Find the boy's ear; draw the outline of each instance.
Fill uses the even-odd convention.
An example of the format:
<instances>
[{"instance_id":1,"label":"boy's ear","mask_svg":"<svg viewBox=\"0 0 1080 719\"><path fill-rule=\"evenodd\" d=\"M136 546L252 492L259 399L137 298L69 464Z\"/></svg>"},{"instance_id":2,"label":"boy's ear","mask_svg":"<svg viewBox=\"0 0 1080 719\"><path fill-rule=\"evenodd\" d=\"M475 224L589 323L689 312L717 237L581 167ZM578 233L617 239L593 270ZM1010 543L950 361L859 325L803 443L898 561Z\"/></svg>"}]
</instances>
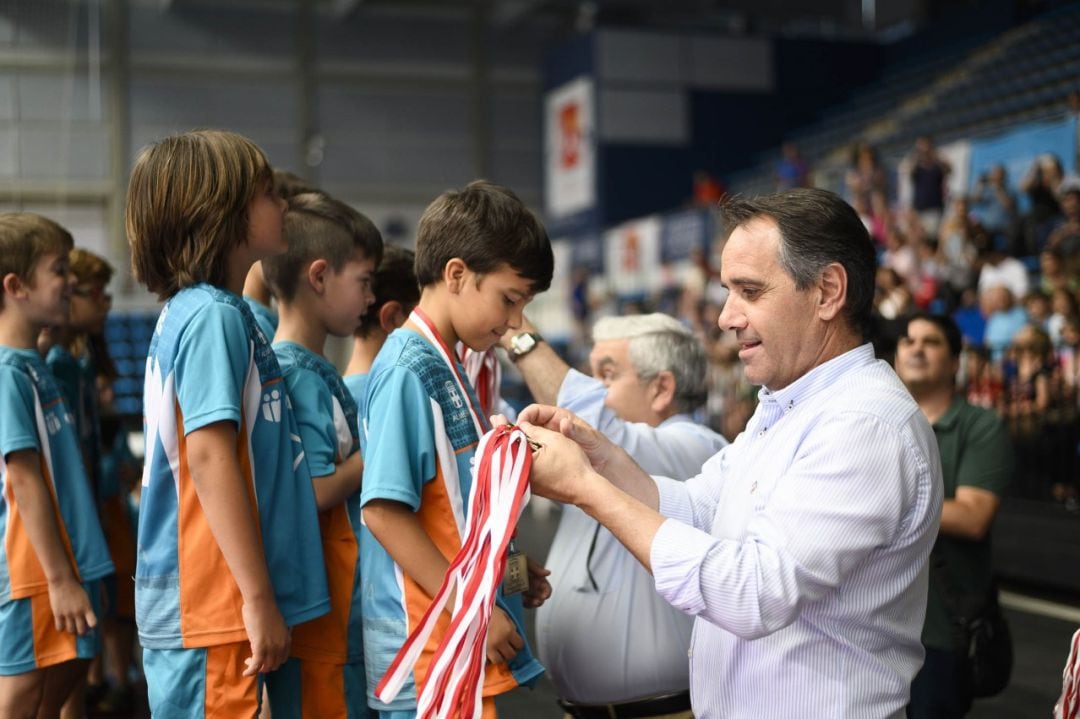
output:
<instances>
[{"instance_id":1,"label":"boy's ear","mask_svg":"<svg viewBox=\"0 0 1080 719\"><path fill-rule=\"evenodd\" d=\"M328 262L324 259L320 258L313 261L309 264L306 270L305 275L310 286L317 293L321 294L325 288L326 280L326 276L330 269Z\"/></svg>"},{"instance_id":2,"label":"boy's ear","mask_svg":"<svg viewBox=\"0 0 1080 719\"><path fill-rule=\"evenodd\" d=\"M2 290L5 295L18 296L23 290L26 284L16 273L12 272L5 275L2 280Z\"/></svg>"},{"instance_id":3,"label":"boy's ear","mask_svg":"<svg viewBox=\"0 0 1080 719\"><path fill-rule=\"evenodd\" d=\"M455 294L459 293L464 286L465 281L469 273L466 263L461 258L455 257L448 261L444 268L443 275L443 279L451 293Z\"/></svg>"},{"instance_id":4,"label":"boy's ear","mask_svg":"<svg viewBox=\"0 0 1080 719\"><path fill-rule=\"evenodd\" d=\"M381 306L378 311L379 324L382 330L387 334L403 325L407 319L403 306L399 301L391 300Z\"/></svg>"}]
</instances>

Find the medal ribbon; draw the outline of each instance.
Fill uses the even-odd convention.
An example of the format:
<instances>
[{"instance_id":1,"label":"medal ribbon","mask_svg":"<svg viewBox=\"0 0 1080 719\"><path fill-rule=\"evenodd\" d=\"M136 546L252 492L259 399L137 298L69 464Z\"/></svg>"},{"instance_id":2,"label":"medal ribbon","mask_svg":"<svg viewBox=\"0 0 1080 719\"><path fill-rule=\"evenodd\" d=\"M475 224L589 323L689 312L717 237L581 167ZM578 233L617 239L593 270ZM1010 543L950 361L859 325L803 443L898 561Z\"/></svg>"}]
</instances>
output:
<instances>
[{"instance_id":1,"label":"medal ribbon","mask_svg":"<svg viewBox=\"0 0 1080 719\"><path fill-rule=\"evenodd\" d=\"M474 422L477 437L482 437L491 426L487 415L472 402L472 393L467 390L471 385L459 370L459 364L434 324L426 314L417 307L413 309L408 319L421 329L422 333L433 346L449 368L457 383Z\"/></svg>"},{"instance_id":2,"label":"medal ribbon","mask_svg":"<svg viewBox=\"0 0 1080 719\"><path fill-rule=\"evenodd\" d=\"M418 719L479 719L482 712L483 675L488 627L495 598L505 570L507 551L516 522L527 499L532 449L524 432L511 426L499 426L481 437L474 466L471 499L466 524L466 535L461 549L450 564L441 586L418 626L414 628L376 688L376 698L385 703L392 702L410 676L448 601L451 591L456 591L451 621L433 656L418 696L417 713Z\"/></svg>"},{"instance_id":3,"label":"medal ribbon","mask_svg":"<svg viewBox=\"0 0 1080 719\"><path fill-rule=\"evenodd\" d=\"M485 416L489 416L495 412L495 404L500 396L501 388L501 366L498 360L494 347L490 348L484 352L478 352L467 347L463 343L459 343L457 347L460 359L469 380L476 391L482 411Z\"/></svg>"}]
</instances>

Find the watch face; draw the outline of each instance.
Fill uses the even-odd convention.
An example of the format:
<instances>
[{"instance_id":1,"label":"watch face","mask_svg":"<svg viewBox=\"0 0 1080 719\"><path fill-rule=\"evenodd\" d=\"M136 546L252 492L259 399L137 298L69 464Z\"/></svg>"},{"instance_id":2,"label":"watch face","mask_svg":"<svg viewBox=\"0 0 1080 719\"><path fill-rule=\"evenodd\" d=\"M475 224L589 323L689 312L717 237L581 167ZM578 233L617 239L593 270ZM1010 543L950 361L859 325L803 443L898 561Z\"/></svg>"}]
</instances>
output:
<instances>
[{"instance_id":1,"label":"watch face","mask_svg":"<svg viewBox=\"0 0 1080 719\"><path fill-rule=\"evenodd\" d=\"M516 356L520 356L529 352L536 344L536 338L531 334L522 334L514 337L512 341L513 350Z\"/></svg>"}]
</instances>

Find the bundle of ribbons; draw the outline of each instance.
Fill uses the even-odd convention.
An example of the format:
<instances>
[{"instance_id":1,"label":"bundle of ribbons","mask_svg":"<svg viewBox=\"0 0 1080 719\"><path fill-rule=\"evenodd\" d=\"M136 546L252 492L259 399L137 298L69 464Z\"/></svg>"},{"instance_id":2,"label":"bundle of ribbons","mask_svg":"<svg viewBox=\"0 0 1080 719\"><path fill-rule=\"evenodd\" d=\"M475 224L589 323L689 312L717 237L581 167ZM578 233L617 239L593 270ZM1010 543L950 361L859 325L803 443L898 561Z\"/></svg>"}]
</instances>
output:
<instances>
[{"instance_id":1,"label":"bundle of ribbons","mask_svg":"<svg viewBox=\"0 0 1080 719\"><path fill-rule=\"evenodd\" d=\"M1063 685L1061 697L1054 708L1054 719L1077 719L1080 715L1080 629L1071 638L1070 651L1063 673Z\"/></svg>"},{"instance_id":2,"label":"bundle of ribbons","mask_svg":"<svg viewBox=\"0 0 1080 719\"><path fill-rule=\"evenodd\" d=\"M433 656L417 702L417 716L421 719L480 719L482 708L482 692L487 633L495 596L504 574L508 548L521 512L528 500L528 480L532 457L532 447L524 432L512 426L502 425L487 432L481 439L473 469L473 482L462 547L450 565L442 584L419 625L415 627L376 688L376 695L382 702L391 703L410 676L453 592L454 602L450 623Z\"/></svg>"}]
</instances>

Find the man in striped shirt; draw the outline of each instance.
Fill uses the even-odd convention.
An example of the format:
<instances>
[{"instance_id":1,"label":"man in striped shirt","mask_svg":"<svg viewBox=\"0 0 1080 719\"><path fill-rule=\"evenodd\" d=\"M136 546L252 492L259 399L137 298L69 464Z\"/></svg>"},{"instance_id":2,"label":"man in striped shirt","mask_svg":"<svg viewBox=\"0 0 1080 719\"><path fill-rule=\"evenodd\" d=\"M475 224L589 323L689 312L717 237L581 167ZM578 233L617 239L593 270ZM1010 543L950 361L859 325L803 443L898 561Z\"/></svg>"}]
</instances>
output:
<instances>
[{"instance_id":1,"label":"man in striped shirt","mask_svg":"<svg viewBox=\"0 0 1080 719\"><path fill-rule=\"evenodd\" d=\"M610 530L653 574L657 590L671 603L696 618L690 653L692 706L698 719L721 717L903 717L911 680L924 659L920 639L927 599L927 559L939 526L942 498L941 461L932 429L903 385L867 342L875 263L871 240L854 211L834 194L818 190L794 190L779 195L728 202L723 209L730 231L723 253L721 279L730 292L718 325L736 335L748 380L761 386L758 408L740 437L705 463L700 474L684 483L647 475L626 454L568 411L538 405L524 410L518 421L542 445L531 470L535 493L578 506Z\"/></svg>"}]
</instances>

